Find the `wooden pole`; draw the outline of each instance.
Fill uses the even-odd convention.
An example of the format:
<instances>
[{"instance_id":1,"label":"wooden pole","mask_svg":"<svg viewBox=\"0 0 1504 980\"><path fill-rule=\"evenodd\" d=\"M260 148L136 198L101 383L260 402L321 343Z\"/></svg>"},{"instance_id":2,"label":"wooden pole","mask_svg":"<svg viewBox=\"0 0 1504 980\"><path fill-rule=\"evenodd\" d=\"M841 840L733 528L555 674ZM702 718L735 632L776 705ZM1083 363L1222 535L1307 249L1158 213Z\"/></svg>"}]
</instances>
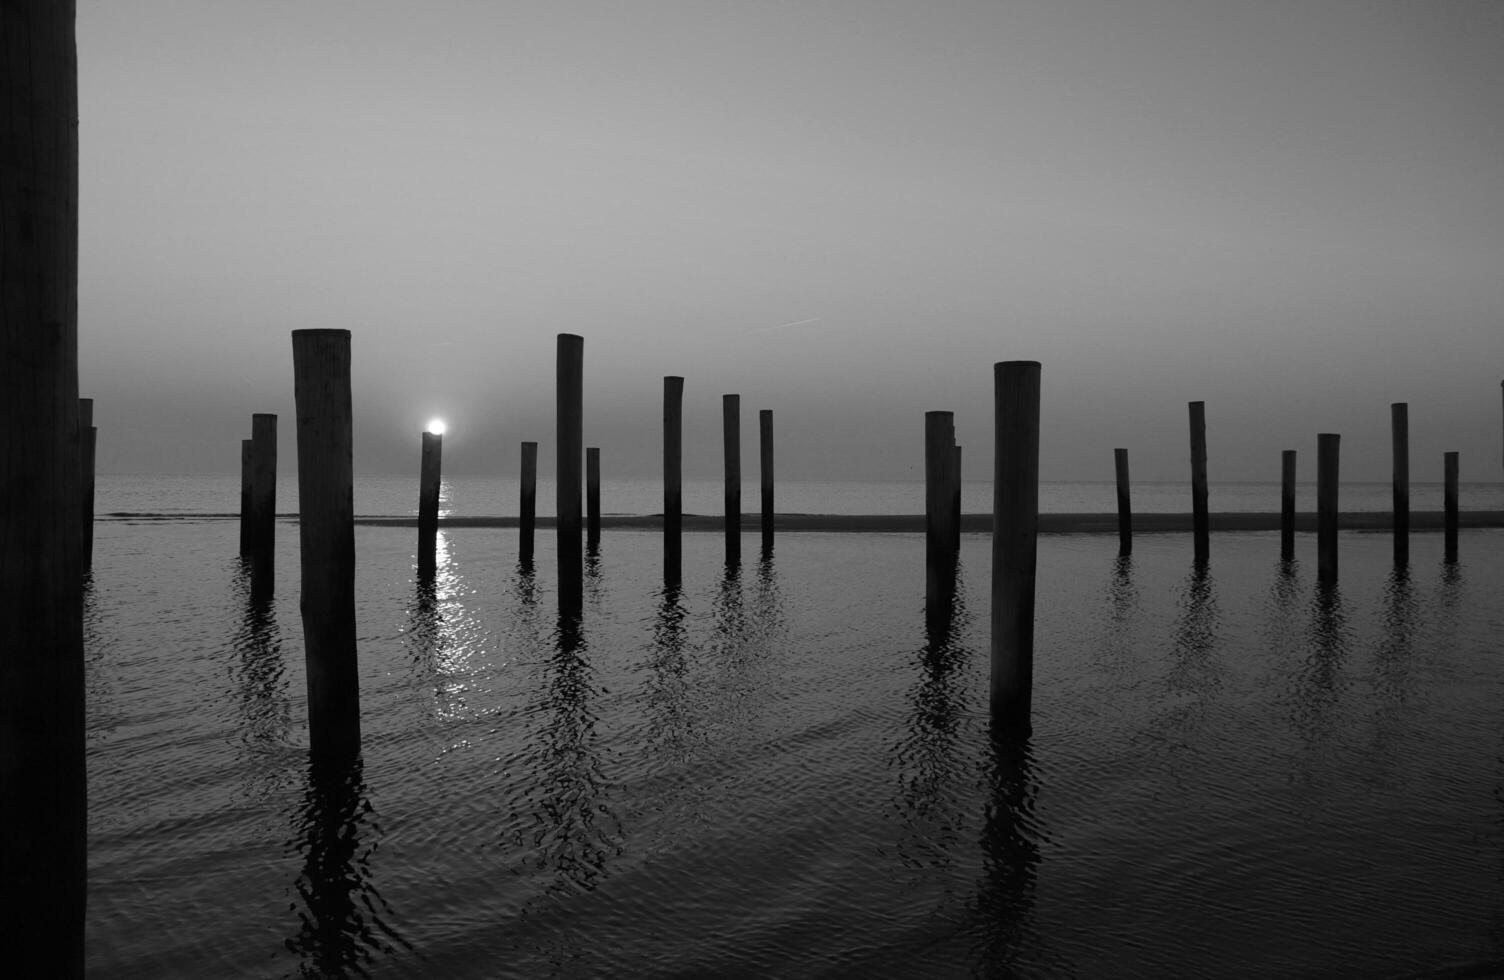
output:
<instances>
[{"instance_id":1,"label":"wooden pole","mask_svg":"<svg viewBox=\"0 0 1504 980\"><path fill-rule=\"evenodd\" d=\"M1297 450L1283 450L1281 456L1281 560L1290 562L1295 556L1294 542L1295 534Z\"/></svg>"},{"instance_id":2,"label":"wooden pole","mask_svg":"<svg viewBox=\"0 0 1504 980\"><path fill-rule=\"evenodd\" d=\"M994 365L995 411L994 520L992 547L990 712L994 731L1030 732L1036 560L1037 553L1040 363L1035 361L1005 361Z\"/></svg>"},{"instance_id":3,"label":"wooden pole","mask_svg":"<svg viewBox=\"0 0 1504 980\"><path fill-rule=\"evenodd\" d=\"M1129 457L1127 448L1114 448L1114 454L1119 535L1120 543L1119 556L1129 556L1132 552L1132 517L1130 493Z\"/></svg>"},{"instance_id":4,"label":"wooden pole","mask_svg":"<svg viewBox=\"0 0 1504 980\"><path fill-rule=\"evenodd\" d=\"M936 612L953 596L955 564L953 517L954 509L951 479L954 468L954 436L953 413L948 411L926 411L924 437L926 488L926 606L931 614Z\"/></svg>"},{"instance_id":5,"label":"wooden pole","mask_svg":"<svg viewBox=\"0 0 1504 980\"><path fill-rule=\"evenodd\" d=\"M600 448L590 446L586 451L586 483L587 529L588 545L592 550L598 546L601 528Z\"/></svg>"},{"instance_id":6,"label":"wooden pole","mask_svg":"<svg viewBox=\"0 0 1504 980\"><path fill-rule=\"evenodd\" d=\"M355 621L355 557L353 519L353 451L351 383L351 333L344 329L308 329L292 331L297 437L301 587L300 607L305 637L311 757L315 763L339 763L357 756L360 748L359 686Z\"/></svg>"},{"instance_id":7,"label":"wooden pole","mask_svg":"<svg viewBox=\"0 0 1504 980\"><path fill-rule=\"evenodd\" d=\"M1194 556L1197 562L1205 562L1209 555L1209 529L1205 403L1201 401L1191 401L1189 407L1192 477Z\"/></svg>"},{"instance_id":8,"label":"wooden pole","mask_svg":"<svg viewBox=\"0 0 1504 980\"><path fill-rule=\"evenodd\" d=\"M1458 559L1458 499L1459 453L1454 451L1444 452L1444 560L1448 563L1455 563Z\"/></svg>"},{"instance_id":9,"label":"wooden pole","mask_svg":"<svg viewBox=\"0 0 1504 980\"><path fill-rule=\"evenodd\" d=\"M1318 434L1317 534L1318 538L1318 577L1320 581L1331 583L1338 579L1338 499L1340 434Z\"/></svg>"},{"instance_id":10,"label":"wooden pole","mask_svg":"<svg viewBox=\"0 0 1504 980\"><path fill-rule=\"evenodd\" d=\"M682 402L684 378L676 376L666 376L663 380L663 442L664 524L665 540L678 541L682 524Z\"/></svg>"},{"instance_id":11,"label":"wooden pole","mask_svg":"<svg viewBox=\"0 0 1504 980\"><path fill-rule=\"evenodd\" d=\"M418 523L418 567L420 577L430 576L436 572L437 525L441 484L442 450L442 434L425 431L421 435Z\"/></svg>"},{"instance_id":12,"label":"wooden pole","mask_svg":"<svg viewBox=\"0 0 1504 980\"><path fill-rule=\"evenodd\" d=\"M240 521L240 549L239 553L242 558L249 558L251 553L252 529L252 510L251 506L254 465L254 447L252 439L242 439L241 444L241 498Z\"/></svg>"},{"instance_id":13,"label":"wooden pole","mask_svg":"<svg viewBox=\"0 0 1504 980\"><path fill-rule=\"evenodd\" d=\"M252 444L251 551L253 580L268 589L272 580L273 563L278 420L276 414L258 413L252 415Z\"/></svg>"},{"instance_id":14,"label":"wooden pole","mask_svg":"<svg viewBox=\"0 0 1504 980\"><path fill-rule=\"evenodd\" d=\"M774 451L773 414L771 410L765 409L759 412L761 498L761 528L763 543L765 547L771 544L774 534Z\"/></svg>"},{"instance_id":15,"label":"wooden pole","mask_svg":"<svg viewBox=\"0 0 1504 980\"><path fill-rule=\"evenodd\" d=\"M0 425L0 922L4 922L6 974L17 977L83 976L86 851L85 712L80 535L77 297L78 217L78 109L74 3L69 0L10 0L0 4L0 108L7 122L0 146L0 389L4 425Z\"/></svg>"},{"instance_id":16,"label":"wooden pole","mask_svg":"<svg viewBox=\"0 0 1504 980\"><path fill-rule=\"evenodd\" d=\"M577 335L560 333L557 338L556 383L556 424L557 454L556 519L561 611L567 612L579 609L583 596L581 488L583 445L583 338Z\"/></svg>"},{"instance_id":17,"label":"wooden pole","mask_svg":"<svg viewBox=\"0 0 1504 980\"><path fill-rule=\"evenodd\" d=\"M93 420L93 398L79 398L81 526L81 573L86 575L91 571L95 501L95 481L97 433Z\"/></svg>"},{"instance_id":18,"label":"wooden pole","mask_svg":"<svg viewBox=\"0 0 1504 980\"><path fill-rule=\"evenodd\" d=\"M728 564L740 559L741 494L740 431L739 394L724 394L723 399L723 431L725 498L725 527L726 557Z\"/></svg>"},{"instance_id":19,"label":"wooden pole","mask_svg":"<svg viewBox=\"0 0 1504 980\"><path fill-rule=\"evenodd\" d=\"M950 525L952 533L951 550L959 555L960 548L961 500L962 476L962 451L960 445L953 445L952 459L948 476L951 492L951 506ZM954 428L951 436L954 440Z\"/></svg>"},{"instance_id":20,"label":"wooden pole","mask_svg":"<svg viewBox=\"0 0 1504 980\"><path fill-rule=\"evenodd\" d=\"M1410 522L1409 495L1408 403L1392 403L1391 408L1392 438L1393 555L1396 564L1408 564L1408 549Z\"/></svg>"},{"instance_id":21,"label":"wooden pole","mask_svg":"<svg viewBox=\"0 0 1504 980\"><path fill-rule=\"evenodd\" d=\"M534 555L536 506L537 442L525 441L521 443L521 458L519 520L520 537L519 544L519 560L525 564L531 564Z\"/></svg>"}]
</instances>

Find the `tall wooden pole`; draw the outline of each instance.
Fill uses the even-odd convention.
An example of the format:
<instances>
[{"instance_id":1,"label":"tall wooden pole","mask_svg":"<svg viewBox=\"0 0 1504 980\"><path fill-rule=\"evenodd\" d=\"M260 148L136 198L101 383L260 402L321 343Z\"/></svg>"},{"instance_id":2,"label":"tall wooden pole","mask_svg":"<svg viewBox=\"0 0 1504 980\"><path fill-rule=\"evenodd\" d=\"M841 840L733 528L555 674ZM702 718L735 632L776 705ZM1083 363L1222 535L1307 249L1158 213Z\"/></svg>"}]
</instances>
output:
<instances>
[{"instance_id":1,"label":"tall wooden pole","mask_svg":"<svg viewBox=\"0 0 1504 980\"><path fill-rule=\"evenodd\" d=\"M1459 454L1454 451L1444 452L1444 560L1449 563L1455 563L1458 559L1458 500Z\"/></svg>"},{"instance_id":2,"label":"tall wooden pole","mask_svg":"<svg viewBox=\"0 0 1504 980\"><path fill-rule=\"evenodd\" d=\"M586 450L586 499L587 521L587 544L593 550L598 546L601 529L601 497L600 448L589 446Z\"/></svg>"},{"instance_id":3,"label":"tall wooden pole","mask_svg":"<svg viewBox=\"0 0 1504 980\"><path fill-rule=\"evenodd\" d=\"M1120 545L1119 556L1129 556L1132 552L1132 517L1130 491L1129 460L1127 448L1115 448L1114 453L1118 522Z\"/></svg>"},{"instance_id":4,"label":"tall wooden pole","mask_svg":"<svg viewBox=\"0 0 1504 980\"><path fill-rule=\"evenodd\" d=\"M275 508L278 420L276 414L258 413L252 415L252 446L251 551L253 588L263 592L269 592L273 577L274 562Z\"/></svg>"},{"instance_id":5,"label":"tall wooden pole","mask_svg":"<svg viewBox=\"0 0 1504 980\"><path fill-rule=\"evenodd\" d=\"M1393 553L1395 564L1407 564L1410 522L1409 495L1408 403L1393 403L1391 407L1392 441Z\"/></svg>"},{"instance_id":6,"label":"tall wooden pole","mask_svg":"<svg viewBox=\"0 0 1504 980\"><path fill-rule=\"evenodd\" d=\"M724 394L723 399L723 428L725 503L725 529L726 559L728 564L740 559L741 494L740 429L740 400L738 394Z\"/></svg>"},{"instance_id":7,"label":"tall wooden pole","mask_svg":"<svg viewBox=\"0 0 1504 980\"><path fill-rule=\"evenodd\" d=\"M774 448L773 415L771 410L765 409L759 411L761 505L761 530L763 543L765 547L771 544L774 534Z\"/></svg>"},{"instance_id":8,"label":"tall wooden pole","mask_svg":"<svg viewBox=\"0 0 1504 980\"><path fill-rule=\"evenodd\" d=\"M254 448L252 439L242 439L241 444L241 486L240 509L240 548L239 553L242 558L249 558L251 553L252 531L252 509L251 504L254 467Z\"/></svg>"},{"instance_id":9,"label":"tall wooden pole","mask_svg":"<svg viewBox=\"0 0 1504 980\"><path fill-rule=\"evenodd\" d=\"M1295 535L1297 450L1283 450L1281 456L1281 560L1290 561L1295 557L1294 539Z\"/></svg>"},{"instance_id":10,"label":"tall wooden pole","mask_svg":"<svg viewBox=\"0 0 1504 980\"><path fill-rule=\"evenodd\" d=\"M1197 562L1205 562L1209 555L1209 527L1205 403L1201 401L1191 401L1189 407L1192 482L1194 557Z\"/></svg>"},{"instance_id":11,"label":"tall wooden pole","mask_svg":"<svg viewBox=\"0 0 1504 980\"><path fill-rule=\"evenodd\" d=\"M951 478L954 467L954 434L953 413L948 411L927 411L924 418L926 540L926 608L932 616L949 602L954 590L955 558L954 544L955 534L952 524L954 509Z\"/></svg>"},{"instance_id":12,"label":"tall wooden pole","mask_svg":"<svg viewBox=\"0 0 1504 980\"><path fill-rule=\"evenodd\" d=\"M556 393L557 484L556 488L557 542L561 612L577 611L582 603L583 591L581 488L583 448L583 337L571 334L559 334L557 338Z\"/></svg>"},{"instance_id":13,"label":"tall wooden pole","mask_svg":"<svg viewBox=\"0 0 1504 980\"><path fill-rule=\"evenodd\" d=\"M86 816L80 498L77 312L78 199L78 105L73 0L10 0L0 4L0 110L5 120L0 146L0 656L0 922L4 922L6 974L18 977L83 976Z\"/></svg>"},{"instance_id":14,"label":"tall wooden pole","mask_svg":"<svg viewBox=\"0 0 1504 980\"><path fill-rule=\"evenodd\" d=\"M1318 538L1318 579L1324 582L1335 582L1338 577L1338 502L1340 434L1318 434L1317 534Z\"/></svg>"},{"instance_id":15,"label":"tall wooden pole","mask_svg":"<svg viewBox=\"0 0 1504 980\"><path fill-rule=\"evenodd\" d=\"M678 552L682 522L682 402L684 378L676 376L666 376L663 380L663 456L664 530L666 551Z\"/></svg>"},{"instance_id":16,"label":"tall wooden pole","mask_svg":"<svg viewBox=\"0 0 1504 980\"><path fill-rule=\"evenodd\" d=\"M535 541L537 455L538 443L531 441L523 441L521 445L520 497L519 504L519 559L524 564L529 564L533 561Z\"/></svg>"},{"instance_id":17,"label":"tall wooden pole","mask_svg":"<svg viewBox=\"0 0 1504 980\"><path fill-rule=\"evenodd\" d=\"M359 685L355 622L355 557L353 519L353 453L350 331L339 329L308 329L292 331L297 437L301 587L300 607L305 637L311 756L315 764L340 764L358 755L360 747Z\"/></svg>"},{"instance_id":18,"label":"tall wooden pole","mask_svg":"<svg viewBox=\"0 0 1504 980\"><path fill-rule=\"evenodd\" d=\"M1035 361L1006 361L994 365L995 413L994 524L992 547L992 577L990 712L994 731L1026 733L1031 729L1031 707L1036 561L1037 554L1040 363Z\"/></svg>"},{"instance_id":19,"label":"tall wooden pole","mask_svg":"<svg viewBox=\"0 0 1504 980\"><path fill-rule=\"evenodd\" d=\"M93 398L79 398L79 405L81 522L81 572L86 575L91 571L95 504L95 477L97 434L93 419Z\"/></svg>"},{"instance_id":20,"label":"tall wooden pole","mask_svg":"<svg viewBox=\"0 0 1504 980\"><path fill-rule=\"evenodd\" d=\"M432 576L436 571L436 554L442 459L442 434L425 431L421 435L418 523L418 544L417 563L420 577Z\"/></svg>"}]
</instances>

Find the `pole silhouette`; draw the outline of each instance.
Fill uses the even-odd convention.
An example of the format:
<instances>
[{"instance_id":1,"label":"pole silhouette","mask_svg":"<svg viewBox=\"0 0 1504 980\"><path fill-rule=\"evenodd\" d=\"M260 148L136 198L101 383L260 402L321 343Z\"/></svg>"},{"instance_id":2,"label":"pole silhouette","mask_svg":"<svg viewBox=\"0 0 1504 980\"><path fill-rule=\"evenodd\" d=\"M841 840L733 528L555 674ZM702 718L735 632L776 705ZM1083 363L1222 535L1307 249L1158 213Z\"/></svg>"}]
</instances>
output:
<instances>
[{"instance_id":1,"label":"pole silhouette","mask_svg":"<svg viewBox=\"0 0 1504 980\"><path fill-rule=\"evenodd\" d=\"M531 564L534 556L536 507L537 442L523 441L521 446L520 496L519 505L519 559L525 564Z\"/></svg>"},{"instance_id":2,"label":"pole silhouette","mask_svg":"<svg viewBox=\"0 0 1504 980\"><path fill-rule=\"evenodd\" d=\"M1392 450L1392 488L1393 510L1392 524L1394 560L1396 564L1408 564L1410 525L1408 411L1408 403L1392 403L1391 408Z\"/></svg>"},{"instance_id":3,"label":"pole silhouette","mask_svg":"<svg viewBox=\"0 0 1504 980\"><path fill-rule=\"evenodd\" d=\"M601 525L600 448L590 446L586 451L586 500L587 522L587 546L593 551L599 544Z\"/></svg>"},{"instance_id":4,"label":"pole silhouette","mask_svg":"<svg viewBox=\"0 0 1504 980\"><path fill-rule=\"evenodd\" d=\"M559 334L557 338L556 386L557 451L556 520L561 611L578 610L583 600L583 577L581 493L583 446L583 337L571 334Z\"/></svg>"},{"instance_id":5,"label":"pole silhouette","mask_svg":"<svg viewBox=\"0 0 1504 980\"><path fill-rule=\"evenodd\" d=\"M1129 556L1132 552L1132 517L1130 493L1129 461L1128 450L1124 448L1114 448L1114 455L1120 548L1119 556Z\"/></svg>"},{"instance_id":6,"label":"pole silhouette","mask_svg":"<svg viewBox=\"0 0 1504 980\"><path fill-rule=\"evenodd\" d=\"M418 522L418 545L417 564L420 578L431 577L436 571L436 552L442 459L442 434L426 431L421 434Z\"/></svg>"},{"instance_id":7,"label":"pole silhouette","mask_svg":"<svg viewBox=\"0 0 1504 980\"><path fill-rule=\"evenodd\" d=\"M1448 563L1455 563L1458 559L1458 509L1459 452L1449 451L1444 453L1444 560Z\"/></svg>"},{"instance_id":8,"label":"pole silhouette","mask_svg":"<svg viewBox=\"0 0 1504 980\"><path fill-rule=\"evenodd\" d=\"M1035 361L1006 361L994 365L995 413L994 521L992 548L992 581L990 711L994 731L1027 734L1031 729L1032 676L1038 517L1038 478L1040 379L1041 365Z\"/></svg>"},{"instance_id":9,"label":"pole silhouette","mask_svg":"<svg viewBox=\"0 0 1504 980\"><path fill-rule=\"evenodd\" d=\"M1295 530L1297 454L1296 450L1283 450L1281 456L1281 559L1285 561L1293 560L1295 556L1294 542Z\"/></svg>"},{"instance_id":10,"label":"pole silhouette","mask_svg":"<svg viewBox=\"0 0 1504 980\"><path fill-rule=\"evenodd\" d=\"M1318 434L1318 485L1317 496L1318 580L1333 584L1338 579L1338 499L1340 434Z\"/></svg>"},{"instance_id":11,"label":"pole silhouette","mask_svg":"<svg viewBox=\"0 0 1504 980\"><path fill-rule=\"evenodd\" d=\"M1194 556L1197 563L1205 562L1209 556L1209 528L1205 402L1192 400L1189 404L1190 437L1192 476Z\"/></svg>"},{"instance_id":12,"label":"pole silhouette","mask_svg":"<svg viewBox=\"0 0 1504 980\"><path fill-rule=\"evenodd\" d=\"M723 399L723 437L725 493L725 530L726 560L728 564L738 561L740 555L741 492L740 431L740 402L738 394L724 394Z\"/></svg>"},{"instance_id":13,"label":"pole silhouette","mask_svg":"<svg viewBox=\"0 0 1504 980\"><path fill-rule=\"evenodd\" d=\"M774 534L774 453L773 414L771 410L764 409L759 411L761 507L761 528L763 547L771 546Z\"/></svg>"}]
</instances>

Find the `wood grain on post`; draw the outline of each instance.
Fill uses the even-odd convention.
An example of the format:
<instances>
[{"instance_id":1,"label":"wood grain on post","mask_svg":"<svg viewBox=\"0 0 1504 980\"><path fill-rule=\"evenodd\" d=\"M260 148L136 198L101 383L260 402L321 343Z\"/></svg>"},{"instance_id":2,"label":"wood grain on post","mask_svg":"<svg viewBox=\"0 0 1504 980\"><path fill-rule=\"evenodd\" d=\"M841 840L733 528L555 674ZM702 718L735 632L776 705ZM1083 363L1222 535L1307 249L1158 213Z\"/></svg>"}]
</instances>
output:
<instances>
[{"instance_id":1,"label":"wood grain on post","mask_svg":"<svg viewBox=\"0 0 1504 980\"><path fill-rule=\"evenodd\" d=\"M251 552L252 532L252 508L251 504L254 467L254 448L252 439L242 439L241 444L241 494L240 517L240 549L239 553L242 558L248 558Z\"/></svg>"},{"instance_id":2,"label":"wood grain on post","mask_svg":"<svg viewBox=\"0 0 1504 980\"><path fill-rule=\"evenodd\" d=\"M738 394L723 394L723 428L725 503L725 527L726 555L728 563L740 557L741 498L740 425L740 400Z\"/></svg>"},{"instance_id":3,"label":"wood grain on post","mask_svg":"<svg viewBox=\"0 0 1504 980\"><path fill-rule=\"evenodd\" d=\"M1338 499L1340 434L1318 434L1317 495L1318 578L1322 582L1335 582L1338 577Z\"/></svg>"},{"instance_id":4,"label":"wood grain on post","mask_svg":"<svg viewBox=\"0 0 1504 980\"><path fill-rule=\"evenodd\" d=\"M1458 558L1458 509L1459 453L1454 451L1444 452L1444 560L1449 563L1455 563Z\"/></svg>"},{"instance_id":5,"label":"wood grain on post","mask_svg":"<svg viewBox=\"0 0 1504 980\"><path fill-rule=\"evenodd\" d=\"M1118 522L1120 545L1119 556L1130 556L1132 551L1132 517L1130 491L1129 462L1128 450L1124 448L1115 448L1114 453Z\"/></svg>"},{"instance_id":6,"label":"wood grain on post","mask_svg":"<svg viewBox=\"0 0 1504 980\"><path fill-rule=\"evenodd\" d=\"M0 428L0 921L5 922L5 974L15 977L83 976L86 879L85 701L80 554L80 457L77 314L78 204L78 109L74 3L69 0L16 0L0 4L0 98L7 123L0 145L0 382L4 421Z\"/></svg>"},{"instance_id":7,"label":"wood grain on post","mask_svg":"<svg viewBox=\"0 0 1504 980\"><path fill-rule=\"evenodd\" d=\"M772 540L774 533L774 447L773 414L771 410L765 409L759 412L761 502L761 529L763 541L765 545Z\"/></svg>"},{"instance_id":8,"label":"wood grain on post","mask_svg":"<svg viewBox=\"0 0 1504 980\"><path fill-rule=\"evenodd\" d=\"M353 453L350 331L339 329L310 329L292 331L297 437L301 587L300 607L305 637L311 756L315 763L337 763L358 755L360 747L360 715L355 616L355 556L353 522Z\"/></svg>"},{"instance_id":9,"label":"wood grain on post","mask_svg":"<svg viewBox=\"0 0 1504 980\"><path fill-rule=\"evenodd\" d=\"M1294 541L1295 535L1297 456L1297 450L1283 450L1281 456L1281 560L1290 561L1295 557Z\"/></svg>"},{"instance_id":10,"label":"wood grain on post","mask_svg":"<svg viewBox=\"0 0 1504 980\"><path fill-rule=\"evenodd\" d=\"M1391 408L1392 446L1393 549L1394 561L1398 564L1408 564L1408 550L1410 523L1409 484L1408 403L1392 403Z\"/></svg>"},{"instance_id":11,"label":"wood grain on post","mask_svg":"<svg viewBox=\"0 0 1504 980\"><path fill-rule=\"evenodd\" d=\"M87 575L92 567L92 554L95 499L95 480L97 433L93 420L93 398L79 398L80 471L81 519L81 572Z\"/></svg>"},{"instance_id":12,"label":"wood grain on post","mask_svg":"<svg viewBox=\"0 0 1504 980\"><path fill-rule=\"evenodd\" d=\"M994 729L1026 734L1030 729L1038 514L1038 476L1040 381L1041 365L1035 361L1006 361L994 365L995 409L994 519L992 556L990 712Z\"/></svg>"},{"instance_id":13,"label":"wood grain on post","mask_svg":"<svg viewBox=\"0 0 1504 980\"><path fill-rule=\"evenodd\" d=\"M557 451L556 520L560 599L563 611L577 610L582 601L583 589L581 489L583 452L583 338L577 335L560 333L557 338L556 383L556 429Z\"/></svg>"},{"instance_id":14,"label":"wood grain on post","mask_svg":"<svg viewBox=\"0 0 1504 980\"><path fill-rule=\"evenodd\" d=\"M519 504L519 559L528 564L533 560L535 541L537 461L538 442L524 441L521 445L520 497Z\"/></svg>"},{"instance_id":15,"label":"wood grain on post","mask_svg":"<svg viewBox=\"0 0 1504 980\"><path fill-rule=\"evenodd\" d=\"M601 526L600 448L590 446L586 451L586 489L587 535L590 544L593 548L599 542Z\"/></svg>"},{"instance_id":16,"label":"wood grain on post","mask_svg":"<svg viewBox=\"0 0 1504 980\"><path fill-rule=\"evenodd\" d=\"M1192 480L1194 557L1197 562L1205 562L1209 555L1209 527L1205 403L1201 401L1191 401L1189 407Z\"/></svg>"},{"instance_id":17,"label":"wood grain on post","mask_svg":"<svg viewBox=\"0 0 1504 980\"><path fill-rule=\"evenodd\" d=\"M442 460L442 434L425 431L421 435L418 523L418 565L420 576L431 575L436 571L436 555Z\"/></svg>"}]
</instances>

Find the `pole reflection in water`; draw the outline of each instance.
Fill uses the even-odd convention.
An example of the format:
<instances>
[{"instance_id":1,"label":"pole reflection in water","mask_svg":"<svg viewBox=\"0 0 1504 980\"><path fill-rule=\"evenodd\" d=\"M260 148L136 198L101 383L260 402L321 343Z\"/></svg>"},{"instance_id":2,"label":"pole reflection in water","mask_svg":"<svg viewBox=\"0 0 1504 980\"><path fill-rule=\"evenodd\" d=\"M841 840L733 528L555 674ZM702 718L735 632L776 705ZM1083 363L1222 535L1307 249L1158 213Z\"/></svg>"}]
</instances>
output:
<instances>
[{"instance_id":1,"label":"pole reflection in water","mask_svg":"<svg viewBox=\"0 0 1504 980\"><path fill-rule=\"evenodd\" d=\"M1419 610L1408 565L1395 565L1387 576L1383 598L1383 628L1375 654L1375 705L1374 770L1379 777L1391 770L1408 733L1403 726L1407 705L1413 694L1411 679L1414 655L1413 640L1420 621Z\"/></svg>"},{"instance_id":2,"label":"pole reflection in water","mask_svg":"<svg viewBox=\"0 0 1504 980\"><path fill-rule=\"evenodd\" d=\"M685 625L688 613L680 582L666 581L660 593L653 629L653 643L647 664L649 671L645 695L645 707L647 718L647 741L664 764L679 772L678 766L689 761L695 750L704 740L696 720L694 692L690 679L690 668Z\"/></svg>"},{"instance_id":3,"label":"pole reflection in water","mask_svg":"<svg viewBox=\"0 0 1504 980\"><path fill-rule=\"evenodd\" d=\"M1030 740L1025 739L992 738L990 766L987 774L989 795L985 810L981 842L983 872L975 900L978 933L972 975L995 977L1032 976L1032 969L1047 965L1062 969L1070 976L1069 965L1050 961L1059 959L1045 948L1034 920L1035 887L1041 861L1041 832L1034 812L1037 793Z\"/></svg>"},{"instance_id":4,"label":"pole reflection in water","mask_svg":"<svg viewBox=\"0 0 1504 980\"><path fill-rule=\"evenodd\" d=\"M369 802L360 759L341 765L310 765L305 793L294 818L295 835L287 847L303 856L303 869L295 883L298 901L299 930L285 945L301 958L301 974L306 977L367 976L379 957L412 947L387 923L396 917L375 887L371 864L382 832Z\"/></svg>"},{"instance_id":5,"label":"pole reflection in water","mask_svg":"<svg viewBox=\"0 0 1504 980\"><path fill-rule=\"evenodd\" d=\"M1172 628L1172 648L1166 678L1167 697L1164 709L1155 720L1154 727L1163 737L1174 737L1176 748L1183 747L1196 737L1196 731L1206 719L1209 701L1221 692L1223 669L1211 658L1220 643L1221 616L1218 604L1215 578L1210 574L1207 560L1195 560L1178 599L1179 610Z\"/></svg>"},{"instance_id":6,"label":"pole reflection in water","mask_svg":"<svg viewBox=\"0 0 1504 980\"><path fill-rule=\"evenodd\" d=\"M1113 560L1107 587L1108 603L1108 617L1095 667L1111 675L1121 676L1136 672L1140 662L1139 643L1140 594L1134 575L1132 555L1120 555Z\"/></svg>"},{"instance_id":7,"label":"pole reflection in water","mask_svg":"<svg viewBox=\"0 0 1504 980\"><path fill-rule=\"evenodd\" d=\"M1312 597L1307 634L1307 657L1297 669L1292 707L1292 724L1308 750L1321 748L1332 736L1333 715L1340 701L1341 692L1347 683L1341 670L1351 639L1340 586L1335 582L1318 581Z\"/></svg>"},{"instance_id":8,"label":"pole reflection in water","mask_svg":"<svg viewBox=\"0 0 1504 980\"><path fill-rule=\"evenodd\" d=\"M425 684L432 684L431 714L440 720L466 716L469 711L465 695L474 656L486 641L484 625L467 609L464 600L465 584L458 570L451 531L438 531L434 537L433 563L420 563L414 581L414 590L403 635L412 667Z\"/></svg>"},{"instance_id":9,"label":"pole reflection in water","mask_svg":"<svg viewBox=\"0 0 1504 980\"><path fill-rule=\"evenodd\" d=\"M275 775L273 763L282 758L281 747L287 743L291 732L291 707L285 661L282 654L282 640L272 597L253 586L254 576L243 559L236 576L235 589L241 601L241 614L231 641L236 657L233 673L235 685L233 697L239 719L241 742L250 757L243 760L246 772L252 776L270 778ZM251 796L260 796L262 792L253 788Z\"/></svg>"},{"instance_id":10,"label":"pole reflection in water","mask_svg":"<svg viewBox=\"0 0 1504 980\"><path fill-rule=\"evenodd\" d=\"M891 765L898 775L899 785L895 806L901 829L897 847L898 858L904 867L917 872L952 866L966 818L958 801L974 783L975 758L964 750L963 736L971 706L969 686L965 674L972 652L960 642L970 625L965 592L959 578L943 587L946 602L926 602L924 621L925 641L914 658L918 676L907 692L908 718L902 736L892 751Z\"/></svg>"}]
</instances>

